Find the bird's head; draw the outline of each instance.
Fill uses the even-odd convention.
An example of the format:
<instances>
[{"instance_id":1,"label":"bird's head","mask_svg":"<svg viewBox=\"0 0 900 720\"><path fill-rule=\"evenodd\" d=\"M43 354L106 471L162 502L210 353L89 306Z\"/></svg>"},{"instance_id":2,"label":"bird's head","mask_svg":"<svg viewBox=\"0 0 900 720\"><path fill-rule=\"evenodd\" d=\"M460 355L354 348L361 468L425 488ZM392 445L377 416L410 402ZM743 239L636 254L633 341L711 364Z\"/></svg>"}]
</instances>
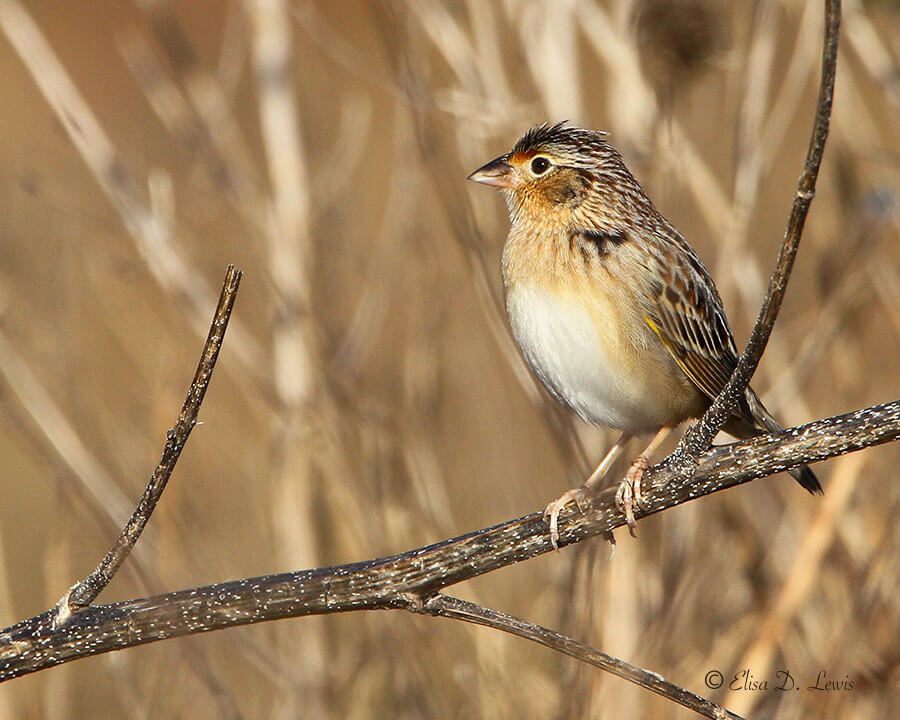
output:
<instances>
[{"instance_id":1,"label":"bird's head","mask_svg":"<svg viewBox=\"0 0 900 720\"><path fill-rule=\"evenodd\" d=\"M521 137L509 152L483 165L469 176L469 180L502 189L513 212L526 208L543 213L564 214L571 213L585 201L591 190L601 183L603 176L624 169L620 156L604 139L606 133L570 127L563 122L552 125L545 123L532 128Z\"/></svg>"},{"instance_id":2,"label":"bird's head","mask_svg":"<svg viewBox=\"0 0 900 720\"><path fill-rule=\"evenodd\" d=\"M633 181L618 153L605 141L605 133L566 126L565 121L551 125L546 123L528 130L515 144L510 152L492 160L472 173L467 179L504 190L514 221L524 215L526 219L533 219L536 214L546 221L568 224L581 213L579 209L588 201L591 206L598 197L608 194L603 191Z\"/></svg>"}]
</instances>

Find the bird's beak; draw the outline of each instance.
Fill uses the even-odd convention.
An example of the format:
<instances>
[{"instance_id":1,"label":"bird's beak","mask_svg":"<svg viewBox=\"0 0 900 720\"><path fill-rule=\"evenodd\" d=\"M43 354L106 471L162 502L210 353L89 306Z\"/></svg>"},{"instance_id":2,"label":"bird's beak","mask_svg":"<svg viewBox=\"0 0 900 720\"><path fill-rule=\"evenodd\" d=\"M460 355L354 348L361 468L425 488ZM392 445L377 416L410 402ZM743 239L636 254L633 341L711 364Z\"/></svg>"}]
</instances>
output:
<instances>
[{"instance_id":1,"label":"bird's beak","mask_svg":"<svg viewBox=\"0 0 900 720\"><path fill-rule=\"evenodd\" d=\"M507 155L503 155L493 160L479 168L469 175L468 179L473 181L479 183L503 189L510 189L515 188L518 183L518 178L514 171L514 168L509 164Z\"/></svg>"}]
</instances>

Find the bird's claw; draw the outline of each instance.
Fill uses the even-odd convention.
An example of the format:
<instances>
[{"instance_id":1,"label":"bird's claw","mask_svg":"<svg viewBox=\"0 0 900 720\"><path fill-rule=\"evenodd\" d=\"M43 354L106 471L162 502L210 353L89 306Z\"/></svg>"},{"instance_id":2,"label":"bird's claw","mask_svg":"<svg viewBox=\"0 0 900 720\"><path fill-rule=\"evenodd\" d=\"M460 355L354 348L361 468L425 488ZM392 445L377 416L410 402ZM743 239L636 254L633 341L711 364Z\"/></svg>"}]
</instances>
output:
<instances>
[{"instance_id":1,"label":"bird's claw","mask_svg":"<svg viewBox=\"0 0 900 720\"><path fill-rule=\"evenodd\" d=\"M549 531L552 547L558 551L559 530L558 529L558 517L560 513L569 503L574 502L582 513L585 511L588 492L584 487L580 487L567 491L556 500L548 504L544 511L543 516L549 523Z\"/></svg>"},{"instance_id":2,"label":"bird's claw","mask_svg":"<svg viewBox=\"0 0 900 720\"><path fill-rule=\"evenodd\" d=\"M617 506L625 515L629 531L632 537L636 537L635 530L636 524L634 514L634 508L643 509L643 504L641 490L641 483L644 473L649 467L648 459L640 455L632 464L618 488L615 499Z\"/></svg>"},{"instance_id":3,"label":"bird's claw","mask_svg":"<svg viewBox=\"0 0 900 720\"><path fill-rule=\"evenodd\" d=\"M615 499L616 505L625 515L630 534L635 537L635 523L634 509L644 510L641 491L641 483L643 476L649 465L648 459L640 455L632 464L618 488ZM552 546L557 550L559 537L558 518L563 509L569 504L574 502L583 514L587 509L587 502L592 490L584 485L567 491L556 500L548 504L544 511L543 518L549 522L549 533Z\"/></svg>"}]
</instances>

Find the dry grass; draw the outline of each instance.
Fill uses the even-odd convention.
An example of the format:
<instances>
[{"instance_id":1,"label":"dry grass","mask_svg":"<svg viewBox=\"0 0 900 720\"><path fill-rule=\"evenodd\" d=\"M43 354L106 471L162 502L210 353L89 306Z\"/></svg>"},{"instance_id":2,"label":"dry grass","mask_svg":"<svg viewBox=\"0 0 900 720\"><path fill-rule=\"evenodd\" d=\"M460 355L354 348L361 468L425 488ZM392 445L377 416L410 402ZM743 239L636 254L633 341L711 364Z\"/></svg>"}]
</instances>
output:
<instances>
[{"instance_id":1,"label":"dry grass","mask_svg":"<svg viewBox=\"0 0 900 720\"><path fill-rule=\"evenodd\" d=\"M655 2L396 0L381 2L51 2L26 6L0 0L0 77L5 140L0 146L0 438L0 627L45 609L96 562L143 487L188 382L224 265L234 261L247 275L203 417L147 534L103 600L394 552L535 510L576 481L609 441L607 433L573 422L544 400L515 354L501 313L498 257L508 222L499 197L464 182L467 172L506 149L527 125L556 118L608 130L656 202L699 250L717 279L737 335L746 338L774 258L811 125L821 39L821 12L817 3L681 0L672 4L692 17L687 45ZM896 712L898 679L900 448L888 446L818 467L826 499L810 498L785 477L768 479L641 521L638 541L621 536L615 558L598 542L496 573L465 586L467 597L561 630L756 718L885 718ZM102 656L24 678L0 687L0 719L78 717L414 718L473 717L688 717L686 711L562 657L486 630L388 612L273 623ZM832 134L786 307L755 382L770 409L792 424L896 398L900 384L900 94L895 4L847 2ZM703 676L715 668L729 677L746 667L760 681L788 669L804 689L793 693L707 690ZM808 692L819 671L855 681L852 692Z\"/></svg>"}]
</instances>

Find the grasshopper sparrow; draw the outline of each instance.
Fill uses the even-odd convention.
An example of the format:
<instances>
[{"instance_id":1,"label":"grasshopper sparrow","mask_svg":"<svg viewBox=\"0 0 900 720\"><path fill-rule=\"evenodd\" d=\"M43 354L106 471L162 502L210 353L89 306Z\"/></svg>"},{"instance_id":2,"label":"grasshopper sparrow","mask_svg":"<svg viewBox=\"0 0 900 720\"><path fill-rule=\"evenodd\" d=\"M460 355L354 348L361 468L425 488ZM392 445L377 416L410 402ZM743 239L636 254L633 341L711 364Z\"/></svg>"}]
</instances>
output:
<instances>
[{"instance_id":1,"label":"grasshopper sparrow","mask_svg":"<svg viewBox=\"0 0 900 720\"><path fill-rule=\"evenodd\" d=\"M652 454L671 429L688 419L700 417L727 382L738 361L738 352L715 285L694 250L655 207L603 133L556 124L533 127L508 152L474 171L468 179L502 189L509 208L511 227L503 252L502 265L507 311L513 335L529 367L556 399L587 421L623 431L619 439L585 483L549 504L545 512L554 546L558 539L558 514L567 503L582 501L597 485L632 436L655 432L654 439L633 463L617 492L617 502L633 531L633 506L640 504L640 480ZM750 387L723 429L738 438L747 438L781 429ZM803 466L788 471L808 491L821 494L821 486L809 467Z\"/></svg>"}]
</instances>

